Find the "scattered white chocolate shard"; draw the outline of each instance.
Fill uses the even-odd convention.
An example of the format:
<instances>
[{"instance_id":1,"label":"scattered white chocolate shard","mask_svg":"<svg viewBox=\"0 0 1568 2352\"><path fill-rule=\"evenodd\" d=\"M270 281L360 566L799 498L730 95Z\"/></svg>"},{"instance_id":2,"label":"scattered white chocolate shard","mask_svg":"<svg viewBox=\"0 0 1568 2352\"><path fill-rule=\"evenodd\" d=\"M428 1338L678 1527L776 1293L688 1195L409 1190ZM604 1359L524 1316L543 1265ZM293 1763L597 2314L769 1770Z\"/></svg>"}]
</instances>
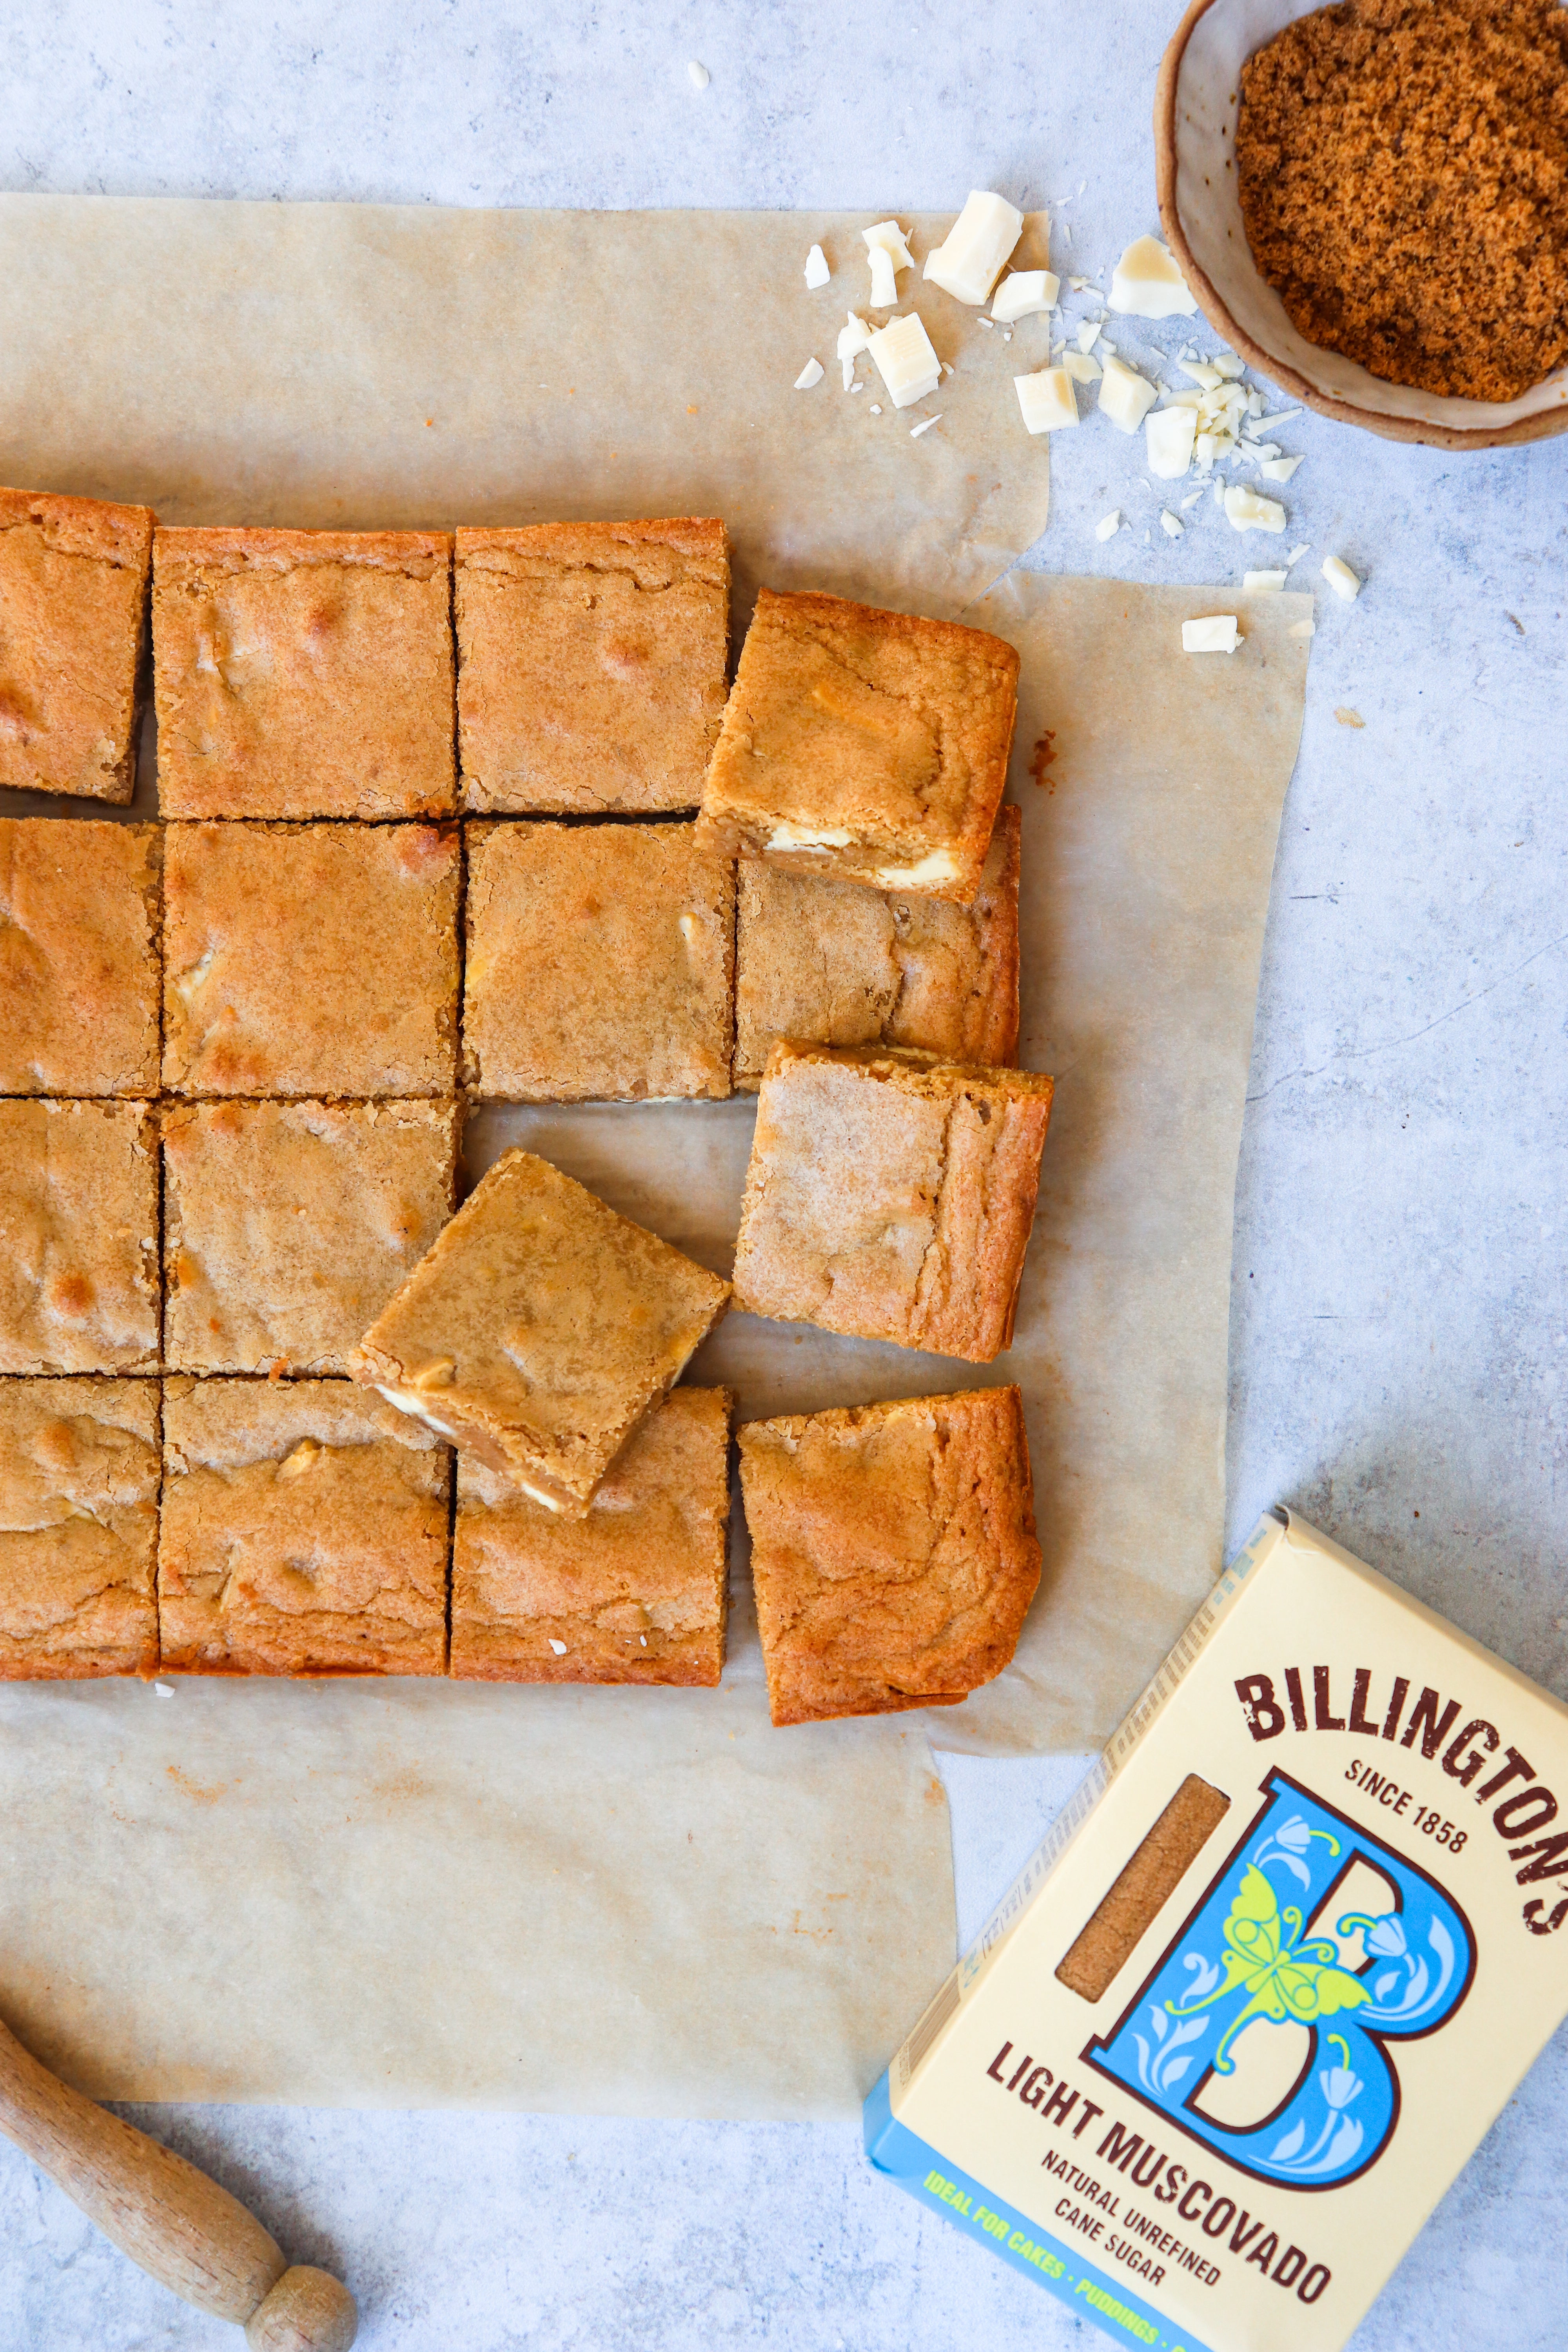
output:
<instances>
[{"instance_id":1,"label":"scattered white chocolate shard","mask_svg":"<svg viewBox=\"0 0 1568 2352\"><path fill-rule=\"evenodd\" d=\"M161 1698L169 1698L175 1695L174 1685L158 1679L153 1685L154 1695Z\"/></svg>"},{"instance_id":2,"label":"scattered white chocolate shard","mask_svg":"<svg viewBox=\"0 0 1568 2352\"><path fill-rule=\"evenodd\" d=\"M1283 483L1289 481L1303 460L1300 456L1284 457L1276 454L1262 459L1259 466L1260 474L1268 479ZM1266 447L1276 448L1278 445L1262 445Z\"/></svg>"},{"instance_id":3,"label":"scattered white chocolate shard","mask_svg":"<svg viewBox=\"0 0 1568 2352\"><path fill-rule=\"evenodd\" d=\"M1245 364L1237 355L1227 351L1222 351L1215 354L1213 363L1223 379L1237 380L1243 376Z\"/></svg>"},{"instance_id":4,"label":"scattered white chocolate shard","mask_svg":"<svg viewBox=\"0 0 1568 2352\"><path fill-rule=\"evenodd\" d=\"M980 327L988 331L994 331L994 322L992 319L983 316L977 322Z\"/></svg>"},{"instance_id":5,"label":"scattered white chocolate shard","mask_svg":"<svg viewBox=\"0 0 1568 2352\"><path fill-rule=\"evenodd\" d=\"M816 290L829 282L831 273L820 244L814 244L810 249L805 267L805 278L808 289Z\"/></svg>"},{"instance_id":6,"label":"scattered white chocolate shard","mask_svg":"<svg viewBox=\"0 0 1568 2352\"><path fill-rule=\"evenodd\" d=\"M796 380L794 388L799 390L813 388L823 380L825 371L820 362L814 355L808 361Z\"/></svg>"},{"instance_id":7,"label":"scattered white chocolate shard","mask_svg":"<svg viewBox=\"0 0 1568 2352\"><path fill-rule=\"evenodd\" d=\"M1151 472L1161 479L1177 479L1187 474L1194 452L1197 416L1192 409L1182 405L1151 411L1144 419L1148 462Z\"/></svg>"},{"instance_id":8,"label":"scattered white chocolate shard","mask_svg":"<svg viewBox=\"0 0 1568 2352\"><path fill-rule=\"evenodd\" d=\"M869 406L869 414L879 416L883 413L880 404L873 402Z\"/></svg>"},{"instance_id":9,"label":"scattered white chocolate shard","mask_svg":"<svg viewBox=\"0 0 1568 2352\"><path fill-rule=\"evenodd\" d=\"M1183 650L1187 653L1234 653L1241 640L1236 615L1221 615L1187 620L1182 624Z\"/></svg>"},{"instance_id":10,"label":"scattered white chocolate shard","mask_svg":"<svg viewBox=\"0 0 1568 2352\"><path fill-rule=\"evenodd\" d=\"M1310 552L1310 543L1300 543L1289 551L1285 560L1287 570L1291 569L1305 555Z\"/></svg>"},{"instance_id":11,"label":"scattered white chocolate shard","mask_svg":"<svg viewBox=\"0 0 1568 2352\"><path fill-rule=\"evenodd\" d=\"M1011 326L1022 318L1049 311L1056 306L1059 294L1059 279L1054 272L1043 269L1007 273L997 288L992 305L991 317L997 321Z\"/></svg>"},{"instance_id":12,"label":"scattered white chocolate shard","mask_svg":"<svg viewBox=\"0 0 1568 2352\"><path fill-rule=\"evenodd\" d=\"M869 252L870 281L868 307L875 309L889 309L897 305L898 296L895 269L891 256L881 247L873 247Z\"/></svg>"},{"instance_id":13,"label":"scattered white chocolate shard","mask_svg":"<svg viewBox=\"0 0 1568 2352\"><path fill-rule=\"evenodd\" d=\"M1103 335L1101 331L1100 337L1100 345L1102 351L1110 356L1116 356L1118 350L1118 346Z\"/></svg>"},{"instance_id":14,"label":"scattered white chocolate shard","mask_svg":"<svg viewBox=\"0 0 1568 2352\"><path fill-rule=\"evenodd\" d=\"M1321 575L1337 595L1348 603L1355 600L1363 584L1362 581L1340 557L1331 554L1324 561L1321 566Z\"/></svg>"},{"instance_id":15,"label":"scattered white chocolate shard","mask_svg":"<svg viewBox=\"0 0 1568 2352\"><path fill-rule=\"evenodd\" d=\"M1116 509L1102 518L1095 528L1096 540L1104 543L1122 527L1123 518L1120 509Z\"/></svg>"},{"instance_id":16,"label":"scattered white chocolate shard","mask_svg":"<svg viewBox=\"0 0 1568 2352\"><path fill-rule=\"evenodd\" d=\"M937 423L941 421L941 411L925 419L910 429L910 437L919 437Z\"/></svg>"},{"instance_id":17,"label":"scattered white chocolate shard","mask_svg":"<svg viewBox=\"0 0 1568 2352\"><path fill-rule=\"evenodd\" d=\"M1157 397L1154 385L1114 356L1105 362L1099 396L1099 409L1120 430L1130 436L1135 433Z\"/></svg>"},{"instance_id":18,"label":"scattered white chocolate shard","mask_svg":"<svg viewBox=\"0 0 1568 2352\"><path fill-rule=\"evenodd\" d=\"M1181 501L1182 509L1184 513L1189 510L1199 502L1205 493L1200 489L1191 494Z\"/></svg>"},{"instance_id":19,"label":"scattered white chocolate shard","mask_svg":"<svg viewBox=\"0 0 1568 2352\"><path fill-rule=\"evenodd\" d=\"M1064 368L1054 368L1014 378L1025 426L1032 436L1067 426L1075 426L1079 423L1070 373Z\"/></svg>"},{"instance_id":20,"label":"scattered white chocolate shard","mask_svg":"<svg viewBox=\"0 0 1568 2352\"><path fill-rule=\"evenodd\" d=\"M1299 417L1305 413L1301 408L1296 407L1267 415L1263 421L1271 427Z\"/></svg>"},{"instance_id":21,"label":"scattered white chocolate shard","mask_svg":"<svg viewBox=\"0 0 1568 2352\"><path fill-rule=\"evenodd\" d=\"M689 77L694 88L700 91L706 89L710 86L710 75L708 68L700 61L693 60L688 64Z\"/></svg>"},{"instance_id":22,"label":"scattered white chocolate shard","mask_svg":"<svg viewBox=\"0 0 1568 2352\"><path fill-rule=\"evenodd\" d=\"M971 308L986 302L1022 232L1023 214L994 193L972 191L943 243L927 257L922 276Z\"/></svg>"},{"instance_id":23,"label":"scattered white chocolate shard","mask_svg":"<svg viewBox=\"0 0 1568 2352\"><path fill-rule=\"evenodd\" d=\"M935 389L940 380L940 364L921 319L912 312L893 320L871 334L868 348L896 408L908 407Z\"/></svg>"},{"instance_id":24,"label":"scattered white chocolate shard","mask_svg":"<svg viewBox=\"0 0 1568 2352\"><path fill-rule=\"evenodd\" d=\"M1249 417L1255 419L1262 416L1265 405L1265 398L1261 392L1251 390L1247 396L1247 408Z\"/></svg>"},{"instance_id":25,"label":"scattered white chocolate shard","mask_svg":"<svg viewBox=\"0 0 1568 2352\"><path fill-rule=\"evenodd\" d=\"M1224 380L1216 367L1200 360L1190 361L1184 358L1177 362L1191 379L1205 389L1216 389Z\"/></svg>"},{"instance_id":26,"label":"scattered white chocolate shard","mask_svg":"<svg viewBox=\"0 0 1568 2352\"><path fill-rule=\"evenodd\" d=\"M1233 528L1239 532L1256 529L1272 532L1283 532L1286 523L1286 510L1279 502L1263 497L1244 485L1233 485L1225 490L1224 502L1226 514Z\"/></svg>"},{"instance_id":27,"label":"scattered white chocolate shard","mask_svg":"<svg viewBox=\"0 0 1568 2352\"><path fill-rule=\"evenodd\" d=\"M1101 332L1102 320L1087 320L1080 325L1077 332L1077 340L1079 352L1086 353L1091 352Z\"/></svg>"},{"instance_id":28,"label":"scattered white chocolate shard","mask_svg":"<svg viewBox=\"0 0 1568 2352\"><path fill-rule=\"evenodd\" d=\"M1184 527L1176 515L1163 509L1160 518L1162 526L1168 536L1174 538L1184 535Z\"/></svg>"},{"instance_id":29,"label":"scattered white chocolate shard","mask_svg":"<svg viewBox=\"0 0 1568 2352\"><path fill-rule=\"evenodd\" d=\"M869 349L872 332L865 320L851 311L847 315L846 326L839 331L837 345L837 356L842 360Z\"/></svg>"},{"instance_id":30,"label":"scattered white chocolate shard","mask_svg":"<svg viewBox=\"0 0 1568 2352\"><path fill-rule=\"evenodd\" d=\"M1281 454L1279 444L1264 441L1244 440L1242 454L1243 459L1258 462L1261 467L1266 467L1268 462L1279 458ZM1289 475L1274 478L1289 478Z\"/></svg>"},{"instance_id":31,"label":"scattered white chocolate shard","mask_svg":"<svg viewBox=\"0 0 1568 2352\"><path fill-rule=\"evenodd\" d=\"M1243 586L1249 591L1270 593L1279 593L1285 589L1288 575L1285 570L1275 569L1271 570L1248 570L1244 574Z\"/></svg>"},{"instance_id":32,"label":"scattered white chocolate shard","mask_svg":"<svg viewBox=\"0 0 1568 2352\"><path fill-rule=\"evenodd\" d=\"M1076 381L1089 383L1099 381L1103 372L1098 360L1073 350L1064 353L1061 364L1066 373Z\"/></svg>"},{"instance_id":33,"label":"scattered white chocolate shard","mask_svg":"<svg viewBox=\"0 0 1568 2352\"><path fill-rule=\"evenodd\" d=\"M1157 237L1147 236L1138 238L1125 249L1115 268L1108 305L1110 310L1121 314L1153 318L1194 314L1198 307L1172 254Z\"/></svg>"}]
</instances>

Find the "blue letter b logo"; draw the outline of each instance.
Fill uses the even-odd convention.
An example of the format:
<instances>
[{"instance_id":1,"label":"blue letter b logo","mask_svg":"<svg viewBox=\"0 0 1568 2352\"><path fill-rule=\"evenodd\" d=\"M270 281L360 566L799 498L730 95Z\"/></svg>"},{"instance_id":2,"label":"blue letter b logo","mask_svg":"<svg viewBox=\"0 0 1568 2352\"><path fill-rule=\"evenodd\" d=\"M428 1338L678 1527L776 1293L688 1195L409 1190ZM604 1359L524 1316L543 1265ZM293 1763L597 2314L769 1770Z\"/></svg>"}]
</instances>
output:
<instances>
[{"instance_id":1,"label":"blue letter b logo","mask_svg":"<svg viewBox=\"0 0 1568 2352\"><path fill-rule=\"evenodd\" d=\"M1303 2188L1335 2187L1369 2168L1387 2144L1399 2111L1399 2085L1385 2044L1436 2031L1466 1997L1474 1969L1474 1942L1462 1912L1426 1874L1277 1771L1262 1783L1268 1801L1106 2041L1093 2041L1083 2054L1095 2067L1242 2170L1264 2179Z\"/></svg>"}]
</instances>

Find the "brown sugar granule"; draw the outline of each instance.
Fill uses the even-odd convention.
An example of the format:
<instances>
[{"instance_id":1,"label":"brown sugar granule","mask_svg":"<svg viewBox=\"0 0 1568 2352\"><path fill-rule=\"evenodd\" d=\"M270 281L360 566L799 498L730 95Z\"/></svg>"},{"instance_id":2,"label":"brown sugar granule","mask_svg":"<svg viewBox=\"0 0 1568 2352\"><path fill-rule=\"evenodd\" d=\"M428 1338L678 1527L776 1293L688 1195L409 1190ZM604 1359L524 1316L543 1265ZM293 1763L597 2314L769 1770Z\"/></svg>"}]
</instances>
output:
<instances>
[{"instance_id":1,"label":"brown sugar granule","mask_svg":"<svg viewBox=\"0 0 1568 2352\"><path fill-rule=\"evenodd\" d=\"M1554 0L1351 0L1300 18L1259 49L1244 67L1235 147L1241 209L1254 259L1302 335L1365 365L1374 376L1440 395L1510 402L1536 385L1568 356L1568 12Z\"/></svg>"}]
</instances>

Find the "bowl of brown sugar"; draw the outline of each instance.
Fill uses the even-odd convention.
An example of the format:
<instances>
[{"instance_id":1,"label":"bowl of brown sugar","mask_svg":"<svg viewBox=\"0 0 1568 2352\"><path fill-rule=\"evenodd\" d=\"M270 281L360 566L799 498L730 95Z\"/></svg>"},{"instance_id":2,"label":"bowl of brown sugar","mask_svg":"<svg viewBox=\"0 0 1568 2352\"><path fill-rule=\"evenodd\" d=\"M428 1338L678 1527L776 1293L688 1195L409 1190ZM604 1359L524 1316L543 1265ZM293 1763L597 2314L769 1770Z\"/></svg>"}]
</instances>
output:
<instances>
[{"instance_id":1,"label":"bowl of brown sugar","mask_svg":"<svg viewBox=\"0 0 1568 2352\"><path fill-rule=\"evenodd\" d=\"M1468 449L1514 444L1568 430L1568 8L1556 0L1350 0L1326 8L1304 0L1193 0L1163 63L1154 110L1160 211L1169 245L1209 320L1251 365L1313 409L1392 437Z\"/></svg>"}]
</instances>

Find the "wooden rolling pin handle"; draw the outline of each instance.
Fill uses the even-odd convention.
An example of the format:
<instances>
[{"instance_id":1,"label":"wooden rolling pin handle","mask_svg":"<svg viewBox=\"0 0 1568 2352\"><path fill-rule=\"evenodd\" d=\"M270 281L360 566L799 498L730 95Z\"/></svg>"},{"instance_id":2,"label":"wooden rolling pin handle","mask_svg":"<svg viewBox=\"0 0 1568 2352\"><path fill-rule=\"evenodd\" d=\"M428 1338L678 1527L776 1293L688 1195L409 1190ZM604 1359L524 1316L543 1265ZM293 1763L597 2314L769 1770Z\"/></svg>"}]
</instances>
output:
<instances>
[{"instance_id":1,"label":"wooden rolling pin handle","mask_svg":"<svg viewBox=\"0 0 1568 2352\"><path fill-rule=\"evenodd\" d=\"M183 2299L216 2316L245 2326L251 2352L347 2352L357 2331L357 2307L346 2288L328 2273L289 2265L273 2238L236 2199L182 2158L59 2082L0 2024L0 2129L38 2164L121 2251Z\"/></svg>"}]
</instances>

